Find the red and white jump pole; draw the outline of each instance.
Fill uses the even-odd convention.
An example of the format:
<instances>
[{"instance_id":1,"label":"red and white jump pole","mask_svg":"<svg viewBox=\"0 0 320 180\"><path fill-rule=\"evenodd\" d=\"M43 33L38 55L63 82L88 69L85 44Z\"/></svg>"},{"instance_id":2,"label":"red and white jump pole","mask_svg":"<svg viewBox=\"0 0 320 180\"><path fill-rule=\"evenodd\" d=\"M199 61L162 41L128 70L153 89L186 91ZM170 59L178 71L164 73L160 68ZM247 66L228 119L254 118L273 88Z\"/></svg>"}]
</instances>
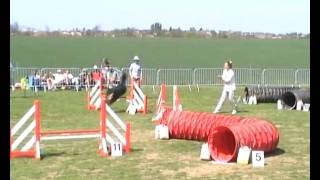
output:
<instances>
[{"instance_id":1,"label":"red and white jump pole","mask_svg":"<svg viewBox=\"0 0 320 180\"><path fill-rule=\"evenodd\" d=\"M105 96L102 96L101 104L100 119L100 127L96 129L65 130L45 131L41 132L40 119L40 102L37 100L34 101L34 104L27 112L10 131L10 158L23 157L32 157L40 160L40 141L51 140L83 139L92 138L99 138L99 146L98 153L104 157L109 155L110 151L107 147L107 144L111 145L116 142L116 137L122 143L124 152L129 153L131 148L131 123L124 124L122 120L115 113L106 103L106 99ZM22 142L33 129L34 134L30 140L19 150L17 150L19 146ZM34 115L34 119L24 130L20 130L23 125L29 120L32 115ZM17 135L18 130L22 131L21 134ZM116 123L111 123L111 117ZM113 133L115 137L111 137ZM16 139L15 136L19 136ZM108 129L108 135L107 132L107 127ZM108 113L109 117L107 118ZM122 130L122 133L119 131Z\"/></svg>"},{"instance_id":2,"label":"red and white jump pole","mask_svg":"<svg viewBox=\"0 0 320 180\"><path fill-rule=\"evenodd\" d=\"M131 148L131 126L130 122L125 124L121 119L110 107L110 106L106 104L106 100L105 96L102 96L101 105L100 117L103 124L102 126L107 128L105 128L107 132L105 138L109 145L113 145L116 141L114 140L117 140L121 142L124 150L126 153L129 153Z\"/></svg>"},{"instance_id":3,"label":"red and white jump pole","mask_svg":"<svg viewBox=\"0 0 320 180\"><path fill-rule=\"evenodd\" d=\"M40 102L37 100L35 100L33 105L27 112L10 131L10 158L25 157L32 157L36 159L40 159ZM19 146L27 136L34 130L34 134L29 140L21 149L17 150ZM29 120L32 115L34 115L34 118L28 126L23 130L21 130L23 125ZM18 136L17 132L20 130L21 133ZM15 135L19 137L15 138L14 137Z\"/></svg>"},{"instance_id":4,"label":"red and white jump pole","mask_svg":"<svg viewBox=\"0 0 320 180\"><path fill-rule=\"evenodd\" d=\"M131 109L135 109L132 111L140 112L144 114L147 114L148 110L147 106L148 104L147 96L143 93L138 84L133 80L131 80L129 96L129 105L127 109L127 112L130 112Z\"/></svg>"},{"instance_id":5,"label":"red and white jump pole","mask_svg":"<svg viewBox=\"0 0 320 180\"><path fill-rule=\"evenodd\" d=\"M98 80L96 84L96 85L92 88L90 92L87 92L87 109L90 110L96 110L100 109L101 99L101 97L103 93L104 88L103 84L104 84L103 78L100 78L99 82Z\"/></svg>"}]
</instances>

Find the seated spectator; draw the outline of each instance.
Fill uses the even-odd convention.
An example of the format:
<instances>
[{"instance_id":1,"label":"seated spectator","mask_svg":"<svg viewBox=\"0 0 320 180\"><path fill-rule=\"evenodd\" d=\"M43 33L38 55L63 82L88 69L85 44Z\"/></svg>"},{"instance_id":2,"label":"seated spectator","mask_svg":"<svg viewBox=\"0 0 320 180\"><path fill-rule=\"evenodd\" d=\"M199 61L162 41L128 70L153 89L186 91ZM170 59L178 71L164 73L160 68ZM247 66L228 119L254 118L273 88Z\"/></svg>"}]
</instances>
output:
<instances>
[{"instance_id":1,"label":"seated spectator","mask_svg":"<svg viewBox=\"0 0 320 180\"><path fill-rule=\"evenodd\" d=\"M26 77L27 79L27 85L26 89L30 89L30 87L33 91L34 89L34 83L35 71L32 71L31 74Z\"/></svg>"},{"instance_id":2,"label":"seated spectator","mask_svg":"<svg viewBox=\"0 0 320 180\"><path fill-rule=\"evenodd\" d=\"M39 71L35 73L34 80L34 90L37 91L40 87L40 81L41 79Z\"/></svg>"},{"instance_id":3,"label":"seated spectator","mask_svg":"<svg viewBox=\"0 0 320 180\"><path fill-rule=\"evenodd\" d=\"M45 77L46 81L47 87L48 90L52 90L54 87L54 77L52 73L50 72L48 73L47 73Z\"/></svg>"},{"instance_id":4,"label":"seated spectator","mask_svg":"<svg viewBox=\"0 0 320 180\"><path fill-rule=\"evenodd\" d=\"M53 85L55 90L57 87L57 86L61 86L63 83L64 78L62 73L60 69L59 70L58 68L57 73L53 74L54 78Z\"/></svg>"}]
</instances>

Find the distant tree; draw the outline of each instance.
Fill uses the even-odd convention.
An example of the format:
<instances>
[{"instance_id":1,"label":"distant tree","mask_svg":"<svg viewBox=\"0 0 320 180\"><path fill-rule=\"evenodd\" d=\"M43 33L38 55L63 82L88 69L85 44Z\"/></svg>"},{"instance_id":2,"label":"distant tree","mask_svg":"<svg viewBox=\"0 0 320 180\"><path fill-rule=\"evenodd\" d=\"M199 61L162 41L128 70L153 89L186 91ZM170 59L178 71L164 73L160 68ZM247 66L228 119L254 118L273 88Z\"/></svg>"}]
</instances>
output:
<instances>
[{"instance_id":1,"label":"distant tree","mask_svg":"<svg viewBox=\"0 0 320 180\"><path fill-rule=\"evenodd\" d=\"M189 31L192 32L196 32L196 28L194 27L190 27Z\"/></svg>"},{"instance_id":2,"label":"distant tree","mask_svg":"<svg viewBox=\"0 0 320 180\"><path fill-rule=\"evenodd\" d=\"M50 33L50 29L48 25L46 25L45 28L46 35L49 35Z\"/></svg>"},{"instance_id":3,"label":"distant tree","mask_svg":"<svg viewBox=\"0 0 320 180\"><path fill-rule=\"evenodd\" d=\"M94 32L92 33L97 33L101 31L101 26L97 25L95 26L94 26L92 30Z\"/></svg>"},{"instance_id":4,"label":"distant tree","mask_svg":"<svg viewBox=\"0 0 320 180\"><path fill-rule=\"evenodd\" d=\"M173 29L170 25L169 31L171 32Z\"/></svg>"},{"instance_id":5,"label":"distant tree","mask_svg":"<svg viewBox=\"0 0 320 180\"><path fill-rule=\"evenodd\" d=\"M204 30L203 29L202 26L199 30L200 32Z\"/></svg>"},{"instance_id":6,"label":"distant tree","mask_svg":"<svg viewBox=\"0 0 320 180\"><path fill-rule=\"evenodd\" d=\"M218 35L218 33L214 30L211 31L212 37L217 37Z\"/></svg>"},{"instance_id":7,"label":"distant tree","mask_svg":"<svg viewBox=\"0 0 320 180\"><path fill-rule=\"evenodd\" d=\"M93 34L92 30L88 29L85 31L85 35L88 36L94 35Z\"/></svg>"},{"instance_id":8,"label":"distant tree","mask_svg":"<svg viewBox=\"0 0 320 180\"><path fill-rule=\"evenodd\" d=\"M180 27L176 28L178 29L172 29L171 34L172 37L183 37L183 33Z\"/></svg>"},{"instance_id":9,"label":"distant tree","mask_svg":"<svg viewBox=\"0 0 320 180\"><path fill-rule=\"evenodd\" d=\"M152 30L150 31L154 33L155 31L157 33L162 31L162 27L161 23L155 22L157 23L152 24L150 28Z\"/></svg>"},{"instance_id":10,"label":"distant tree","mask_svg":"<svg viewBox=\"0 0 320 180\"><path fill-rule=\"evenodd\" d=\"M19 26L18 22L14 22L13 24L10 24L10 31L11 33L15 33L19 32L20 28L19 30Z\"/></svg>"}]
</instances>

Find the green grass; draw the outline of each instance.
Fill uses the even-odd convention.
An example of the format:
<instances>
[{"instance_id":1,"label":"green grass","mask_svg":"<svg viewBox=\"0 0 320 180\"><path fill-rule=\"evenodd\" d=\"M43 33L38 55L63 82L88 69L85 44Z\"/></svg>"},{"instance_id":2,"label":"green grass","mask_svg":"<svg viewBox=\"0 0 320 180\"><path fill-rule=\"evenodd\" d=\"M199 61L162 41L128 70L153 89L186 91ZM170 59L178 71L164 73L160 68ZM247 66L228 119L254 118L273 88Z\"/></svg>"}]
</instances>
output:
<instances>
[{"instance_id":1,"label":"green grass","mask_svg":"<svg viewBox=\"0 0 320 180\"><path fill-rule=\"evenodd\" d=\"M142 88L149 97L149 108L150 112L146 115L139 114L131 116L123 112L128 106L123 98L112 106L120 117L132 123L132 153L116 158L102 158L96 153L97 145L97 140L59 141L43 141L44 149L46 154L41 161L25 158L11 160L10 171L12 179L143 179L201 179L205 178L214 179L310 179L310 112L290 111L286 110L280 111L276 110L276 104L259 104L255 106L240 104L239 116L253 116L263 118L274 123L278 127L280 134L280 139L277 152L265 158L266 166L262 168L253 168L249 165L223 165L213 164L199 159L201 142L182 140L154 140L154 125L151 121L159 88L153 93L150 87ZM25 99L21 92L17 91L11 94L10 103L10 119L11 127L23 115L32 104L33 100L37 97L41 102L41 125L43 130L94 128L99 126L99 112L85 110L85 92L58 91L46 93L41 92L34 96L31 92ZM188 87L179 87L180 96L183 108L187 110L211 112L216 104L221 92L221 87L200 88L199 94L194 87L189 93ZM226 103L222 109L222 113L230 113L232 107ZM168 86L167 90L169 106L172 100L172 88ZM242 88L237 89L237 95L241 95Z\"/></svg>"},{"instance_id":2,"label":"green grass","mask_svg":"<svg viewBox=\"0 0 320 180\"><path fill-rule=\"evenodd\" d=\"M93 65L101 62L102 57L109 57L113 65L119 67L125 67L129 65L128 59L138 54L141 57L143 66L151 68L186 67L190 68L201 67L222 67L224 61L228 58L232 58L235 67L279 68L309 68L310 64L310 40L250 40L228 39L205 39L183 38L157 38L153 39L147 38L120 38L92 37L34 37L12 36L10 42L10 58L15 60L20 67L92 67Z\"/></svg>"}]
</instances>

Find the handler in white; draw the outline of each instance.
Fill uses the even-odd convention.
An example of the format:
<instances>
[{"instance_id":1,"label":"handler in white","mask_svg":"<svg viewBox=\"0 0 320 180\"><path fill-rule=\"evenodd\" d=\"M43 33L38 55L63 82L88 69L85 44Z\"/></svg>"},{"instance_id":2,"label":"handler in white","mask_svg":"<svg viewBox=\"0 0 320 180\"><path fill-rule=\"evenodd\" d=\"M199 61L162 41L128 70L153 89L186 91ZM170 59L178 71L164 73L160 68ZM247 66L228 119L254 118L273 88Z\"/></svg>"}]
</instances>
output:
<instances>
[{"instance_id":1,"label":"handler in white","mask_svg":"<svg viewBox=\"0 0 320 180\"><path fill-rule=\"evenodd\" d=\"M130 78L135 81L138 85L139 87L140 85L142 73L141 66L139 62L140 60L138 56L133 56L135 57L131 60L135 61L130 65L129 72Z\"/></svg>"},{"instance_id":2,"label":"handler in white","mask_svg":"<svg viewBox=\"0 0 320 180\"><path fill-rule=\"evenodd\" d=\"M233 109L232 114L236 114L237 112L237 105L234 99L234 93L236 89L235 81L234 72L232 69L232 61L228 61L224 63L224 68L222 76L218 76L223 80L224 84L224 87L219 101L213 113L218 113L221 109L222 106L224 102L228 95L228 100L229 100L231 104Z\"/></svg>"}]
</instances>

